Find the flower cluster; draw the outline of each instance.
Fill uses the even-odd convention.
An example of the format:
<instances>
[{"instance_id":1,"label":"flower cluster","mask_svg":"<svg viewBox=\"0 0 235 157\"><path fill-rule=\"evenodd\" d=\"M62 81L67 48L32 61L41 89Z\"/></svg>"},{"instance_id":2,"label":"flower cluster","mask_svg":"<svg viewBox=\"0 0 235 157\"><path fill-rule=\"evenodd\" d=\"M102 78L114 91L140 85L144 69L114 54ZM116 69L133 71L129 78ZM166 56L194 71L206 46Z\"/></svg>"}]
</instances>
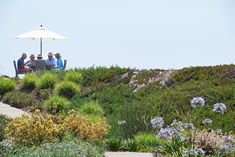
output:
<instances>
[{"instance_id":1,"label":"flower cluster","mask_svg":"<svg viewBox=\"0 0 235 157\"><path fill-rule=\"evenodd\" d=\"M225 104L223 103L217 103L213 105L213 112L222 113L223 115L226 110L227 109Z\"/></svg>"},{"instance_id":2,"label":"flower cluster","mask_svg":"<svg viewBox=\"0 0 235 157\"><path fill-rule=\"evenodd\" d=\"M171 138L180 137L178 138L183 139L182 134L184 131L193 129L195 128L193 124L191 123L184 123L180 121L174 120L173 121L170 125L165 128L161 128L159 132L158 131L158 136L161 137L165 138L166 139L173 139ZM164 122L162 118L161 121L163 121Z\"/></svg>"},{"instance_id":3,"label":"flower cluster","mask_svg":"<svg viewBox=\"0 0 235 157\"><path fill-rule=\"evenodd\" d=\"M204 149L198 148L193 148L195 149L190 149L190 150L185 152L182 156L185 157L192 156L196 156L200 155L201 156L205 156L206 151L202 150Z\"/></svg>"},{"instance_id":4,"label":"flower cluster","mask_svg":"<svg viewBox=\"0 0 235 157\"><path fill-rule=\"evenodd\" d=\"M205 100L201 97L197 97L193 98L190 102L191 106L194 108L198 107L202 107L205 106Z\"/></svg>"},{"instance_id":5,"label":"flower cluster","mask_svg":"<svg viewBox=\"0 0 235 157\"><path fill-rule=\"evenodd\" d=\"M117 124L118 122L118 125L122 125L126 124L126 121L124 120L118 120Z\"/></svg>"},{"instance_id":6,"label":"flower cluster","mask_svg":"<svg viewBox=\"0 0 235 157\"><path fill-rule=\"evenodd\" d=\"M209 118L207 118L203 120L202 123L202 124L207 125L211 125L213 121Z\"/></svg>"},{"instance_id":7,"label":"flower cluster","mask_svg":"<svg viewBox=\"0 0 235 157\"><path fill-rule=\"evenodd\" d=\"M159 128L159 129L163 127L164 121L162 117L156 117L150 121L150 125L151 124L153 128Z\"/></svg>"},{"instance_id":8,"label":"flower cluster","mask_svg":"<svg viewBox=\"0 0 235 157\"><path fill-rule=\"evenodd\" d=\"M181 133L174 128L168 127L166 128L161 128L159 132L158 131L158 136L161 137L165 138L166 139L171 139L175 137L181 137Z\"/></svg>"},{"instance_id":9,"label":"flower cluster","mask_svg":"<svg viewBox=\"0 0 235 157\"><path fill-rule=\"evenodd\" d=\"M223 135L223 133L221 129L214 130L212 129L210 133L214 133L218 135Z\"/></svg>"}]
</instances>

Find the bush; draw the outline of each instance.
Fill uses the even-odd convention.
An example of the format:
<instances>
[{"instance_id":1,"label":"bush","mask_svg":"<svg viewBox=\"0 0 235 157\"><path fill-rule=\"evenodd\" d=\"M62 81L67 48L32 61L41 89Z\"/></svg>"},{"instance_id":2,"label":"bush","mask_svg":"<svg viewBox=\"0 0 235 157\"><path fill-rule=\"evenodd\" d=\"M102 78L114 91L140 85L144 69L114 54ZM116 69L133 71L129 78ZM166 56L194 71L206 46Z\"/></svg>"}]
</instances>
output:
<instances>
[{"instance_id":1,"label":"bush","mask_svg":"<svg viewBox=\"0 0 235 157\"><path fill-rule=\"evenodd\" d=\"M57 96L54 96L52 97L45 102L44 105L46 109L49 113L54 114L60 113L65 110L68 109L69 105L69 100L68 102L65 98Z\"/></svg>"},{"instance_id":2,"label":"bush","mask_svg":"<svg viewBox=\"0 0 235 157\"><path fill-rule=\"evenodd\" d=\"M57 122L54 122L53 119L54 117L50 115L42 115L39 110L36 110L31 116L25 115L22 116L12 120L11 122L7 124L7 126L5 130L6 136L7 138L11 138L16 145L17 146L27 146L40 145L47 142L58 142L58 138L61 133L62 135L63 129L64 131L63 125Z\"/></svg>"},{"instance_id":3,"label":"bush","mask_svg":"<svg viewBox=\"0 0 235 157\"><path fill-rule=\"evenodd\" d=\"M86 103L81 106L79 110L79 111L81 114L92 115L103 116L104 114L104 112L102 108L99 104L99 103L95 101L91 101L91 102Z\"/></svg>"},{"instance_id":4,"label":"bush","mask_svg":"<svg viewBox=\"0 0 235 157\"><path fill-rule=\"evenodd\" d=\"M5 94L2 101L5 103L6 103L12 106L13 107L21 108L25 107L30 106L34 103L34 98L29 94L24 93L22 92L17 91L13 92L9 92Z\"/></svg>"},{"instance_id":5,"label":"bush","mask_svg":"<svg viewBox=\"0 0 235 157\"><path fill-rule=\"evenodd\" d=\"M6 126L7 122L7 118L3 115L0 115L0 143L4 138L4 130Z\"/></svg>"},{"instance_id":6,"label":"bush","mask_svg":"<svg viewBox=\"0 0 235 157\"><path fill-rule=\"evenodd\" d=\"M39 89L43 89L54 88L54 87L56 83L57 78L55 74L49 73L44 73L39 80L39 81L37 85L37 86Z\"/></svg>"},{"instance_id":7,"label":"bush","mask_svg":"<svg viewBox=\"0 0 235 157\"><path fill-rule=\"evenodd\" d=\"M37 100L45 100L49 99L52 95L53 91L52 89L42 89L40 90L34 90L33 93L34 97L35 96Z\"/></svg>"},{"instance_id":8,"label":"bush","mask_svg":"<svg viewBox=\"0 0 235 157\"><path fill-rule=\"evenodd\" d=\"M80 86L79 86L76 84L72 82L68 81L64 81L60 82L60 83L56 85L55 89L55 93L59 95L60 96L67 98L69 98L69 99L80 93Z\"/></svg>"},{"instance_id":9,"label":"bush","mask_svg":"<svg viewBox=\"0 0 235 157\"><path fill-rule=\"evenodd\" d=\"M49 143L45 144L40 147L35 147L19 149L13 150L8 152L4 154L4 156L9 157L54 157L77 157L75 156L84 157L103 157L103 151L102 151L98 148L97 147L85 142L69 141L64 141L59 143L53 144L55 143Z\"/></svg>"},{"instance_id":10,"label":"bush","mask_svg":"<svg viewBox=\"0 0 235 157\"><path fill-rule=\"evenodd\" d=\"M30 90L35 88L36 87L37 77L35 74L29 74L25 75L25 76L22 80L22 88L25 89L29 89Z\"/></svg>"},{"instance_id":11,"label":"bush","mask_svg":"<svg viewBox=\"0 0 235 157\"><path fill-rule=\"evenodd\" d=\"M136 143L137 147L137 151L144 152L155 152L156 150L157 145L159 145L159 143L155 135L151 134L141 133L143 134L139 134L135 136L134 135L134 139Z\"/></svg>"},{"instance_id":12,"label":"bush","mask_svg":"<svg viewBox=\"0 0 235 157\"><path fill-rule=\"evenodd\" d=\"M81 73L77 71L68 71L65 75L65 80L80 84L82 82L82 78L83 78Z\"/></svg>"},{"instance_id":13,"label":"bush","mask_svg":"<svg viewBox=\"0 0 235 157\"><path fill-rule=\"evenodd\" d=\"M6 93L12 91L14 91L16 87L16 83L12 80L3 78L4 77L0 77L0 98Z\"/></svg>"},{"instance_id":14,"label":"bush","mask_svg":"<svg viewBox=\"0 0 235 157\"><path fill-rule=\"evenodd\" d=\"M65 125L68 131L72 133L75 136L85 140L92 140L94 141L101 140L105 134L109 131L110 126L107 123L105 119L103 119L100 121L96 123L90 122L92 121L83 116L77 116L73 113L70 113L65 119Z\"/></svg>"}]
</instances>

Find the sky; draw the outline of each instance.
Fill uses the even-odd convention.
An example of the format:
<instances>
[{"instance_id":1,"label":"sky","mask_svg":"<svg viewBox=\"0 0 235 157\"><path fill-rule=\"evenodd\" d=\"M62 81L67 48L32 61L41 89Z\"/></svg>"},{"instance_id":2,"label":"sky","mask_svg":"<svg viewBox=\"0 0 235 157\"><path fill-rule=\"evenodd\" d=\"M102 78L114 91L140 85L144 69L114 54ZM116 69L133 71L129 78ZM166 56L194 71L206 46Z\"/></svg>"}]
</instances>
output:
<instances>
[{"instance_id":1,"label":"sky","mask_svg":"<svg viewBox=\"0 0 235 157\"><path fill-rule=\"evenodd\" d=\"M139 69L177 69L194 66L208 66L228 64L234 64L235 60L235 0L0 0L0 75L14 76L15 73L13 64L13 60L18 60L23 52L36 55L40 52L39 40L15 39L14 36L30 31L41 25L52 31L62 35L68 38L67 40L43 40L43 55L46 59L48 51L61 53L62 58L68 60L67 68L82 68L94 66L114 66L127 67Z\"/></svg>"}]
</instances>

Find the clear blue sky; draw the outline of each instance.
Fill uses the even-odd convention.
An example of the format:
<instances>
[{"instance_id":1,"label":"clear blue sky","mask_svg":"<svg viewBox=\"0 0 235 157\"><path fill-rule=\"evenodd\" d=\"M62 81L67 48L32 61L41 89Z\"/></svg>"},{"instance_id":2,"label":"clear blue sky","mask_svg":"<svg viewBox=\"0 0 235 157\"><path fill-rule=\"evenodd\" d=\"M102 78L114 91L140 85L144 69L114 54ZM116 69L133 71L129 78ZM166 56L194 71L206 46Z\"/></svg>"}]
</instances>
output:
<instances>
[{"instance_id":1,"label":"clear blue sky","mask_svg":"<svg viewBox=\"0 0 235 157\"><path fill-rule=\"evenodd\" d=\"M44 40L43 53L45 56L49 51L61 53L64 59L68 59L68 68L78 67L101 66L119 65L117 66L134 67L139 69L160 68L180 68L192 66L217 65L222 64L230 64L235 62L235 0L0 0L0 52L1 56L0 69L0 74L14 76L14 70L12 60L17 60L20 56L22 52L39 54L39 40L34 40L14 39L14 36L29 31L42 24L50 30L67 37L69 40L61 41Z\"/></svg>"}]
</instances>

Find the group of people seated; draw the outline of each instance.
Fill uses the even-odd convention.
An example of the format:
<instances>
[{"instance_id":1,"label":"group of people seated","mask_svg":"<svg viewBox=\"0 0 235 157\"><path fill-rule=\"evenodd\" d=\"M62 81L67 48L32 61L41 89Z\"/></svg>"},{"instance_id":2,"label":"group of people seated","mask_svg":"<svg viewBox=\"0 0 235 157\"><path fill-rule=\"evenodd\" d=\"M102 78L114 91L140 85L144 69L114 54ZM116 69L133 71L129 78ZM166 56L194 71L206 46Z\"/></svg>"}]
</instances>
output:
<instances>
[{"instance_id":1,"label":"group of people seated","mask_svg":"<svg viewBox=\"0 0 235 157\"><path fill-rule=\"evenodd\" d=\"M42 56L39 55L37 58L37 60L35 59L35 55L33 54L30 55L29 60L25 62L26 57L27 59L27 54L25 53L24 52L19 60L18 58L17 64L18 72L21 73L26 73L30 72L37 71L37 63L39 63L45 65L46 70L57 69L63 69L64 67L63 62L61 58L60 53L56 53L54 56L56 57L54 59L53 54L54 53L50 52L48 54L48 59L46 60L42 59Z\"/></svg>"}]
</instances>

